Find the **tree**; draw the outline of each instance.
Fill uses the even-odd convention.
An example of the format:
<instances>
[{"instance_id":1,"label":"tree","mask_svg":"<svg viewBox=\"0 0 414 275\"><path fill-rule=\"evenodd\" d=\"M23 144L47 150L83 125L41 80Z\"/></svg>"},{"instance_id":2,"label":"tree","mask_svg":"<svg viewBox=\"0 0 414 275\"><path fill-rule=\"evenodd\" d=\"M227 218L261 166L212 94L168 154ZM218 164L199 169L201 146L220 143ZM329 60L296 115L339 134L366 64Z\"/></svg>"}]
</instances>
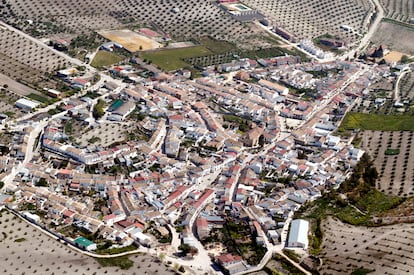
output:
<instances>
[{"instance_id":1,"label":"tree","mask_svg":"<svg viewBox=\"0 0 414 275\"><path fill-rule=\"evenodd\" d=\"M400 60L401 63L405 64L405 63L409 62L410 59L409 58L407 55L403 55Z\"/></svg>"},{"instance_id":2,"label":"tree","mask_svg":"<svg viewBox=\"0 0 414 275\"><path fill-rule=\"evenodd\" d=\"M105 102L101 99L100 98L98 102L95 106L94 104L93 111L93 117L96 119L98 119L102 117L105 113L103 109Z\"/></svg>"},{"instance_id":3,"label":"tree","mask_svg":"<svg viewBox=\"0 0 414 275\"><path fill-rule=\"evenodd\" d=\"M166 254L165 256L165 253L160 253L159 256L159 260L162 262L164 262Z\"/></svg>"},{"instance_id":4,"label":"tree","mask_svg":"<svg viewBox=\"0 0 414 275\"><path fill-rule=\"evenodd\" d=\"M184 255L186 255L190 252L191 248L190 245L186 244L182 244L178 247L179 251L180 249Z\"/></svg>"},{"instance_id":5,"label":"tree","mask_svg":"<svg viewBox=\"0 0 414 275\"><path fill-rule=\"evenodd\" d=\"M49 186L49 185L45 178L40 178L38 182L34 184L36 185L35 186L41 187L45 187Z\"/></svg>"}]
</instances>

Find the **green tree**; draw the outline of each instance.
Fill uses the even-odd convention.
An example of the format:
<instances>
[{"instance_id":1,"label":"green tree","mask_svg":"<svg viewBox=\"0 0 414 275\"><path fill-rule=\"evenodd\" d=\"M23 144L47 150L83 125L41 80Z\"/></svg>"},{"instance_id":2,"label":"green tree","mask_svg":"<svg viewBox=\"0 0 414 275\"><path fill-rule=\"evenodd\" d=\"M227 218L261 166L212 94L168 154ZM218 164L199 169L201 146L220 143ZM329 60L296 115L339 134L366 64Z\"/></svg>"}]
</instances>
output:
<instances>
[{"instance_id":1,"label":"green tree","mask_svg":"<svg viewBox=\"0 0 414 275\"><path fill-rule=\"evenodd\" d=\"M405 64L405 63L409 62L410 59L409 58L407 55L403 55L400 60L401 63Z\"/></svg>"},{"instance_id":2,"label":"green tree","mask_svg":"<svg viewBox=\"0 0 414 275\"><path fill-rule=\"evenodd\" d=\"M41 187L45 187L49 186L49 185L45 178L40 178L38 182L34 184L36 185L35 186Z\"/></svg>"},{"instance_id":3,"label":"green tree","mask_svg":"<svg viewBox=\"0 0 414 275\"><path fill-rule=\"evenodd\" d=\"M105 102L101 99L99 99L97 104L94 105L93 110L93 117L96 119L98 119L102 117L105 113L103 109Z\"/></svg>"}]
</instances>

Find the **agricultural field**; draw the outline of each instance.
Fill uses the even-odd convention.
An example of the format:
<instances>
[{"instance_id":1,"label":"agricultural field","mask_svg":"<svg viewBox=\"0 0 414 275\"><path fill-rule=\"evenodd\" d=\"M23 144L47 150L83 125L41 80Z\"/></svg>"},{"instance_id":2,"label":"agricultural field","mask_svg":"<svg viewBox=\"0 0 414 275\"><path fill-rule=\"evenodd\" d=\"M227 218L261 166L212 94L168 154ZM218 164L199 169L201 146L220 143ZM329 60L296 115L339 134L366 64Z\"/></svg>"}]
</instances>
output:
<instances>
[{"instance_id":1,"label":"agricultural field","mask_svg":"<svg viewBox=\"0 0 414 275\"><path fill-rule=\"evenodd\" d=\"M390 20L384 20L380 23L376 32L371 39L373 43L377 45L384 44L389 48L395 51L398 51L410 55L414 55L414 47L412 46L414 42L414 26L410 26L402 24L398 24Z\"/></svg>"},{"instance_id":2,"label":"agricultural field","mask_svg":"<svg viewBox=\"0 0 414 275\"><path fill-rule=\"evenodd\" d=\"M358 35L345 31L340 28L341 25L347 25L353 28L356 32L363 33L366 31L366 23L372 14L373 8L369 1L361 0L348 1L346 0L332 1L328 0L316 1L302 1L290 0L275 1L273 0L247 0L242 2L262 13L271 20L272 25L279 26L294 34L299 38L314 38L326 34L340 37L344 39L349 43L355 42L358 38Z\"/></svg>"},{"instance_id":3,"label":"agricultural field","mask_svg":"<svg viewBox=\"0 0 414 275\"><path fill-rule=\"evenodd\" d=\"M5 28L0 28L0 73L20 83L28 85L31 87L40 87L40 84L51 88L55 87L55 83L47 78L46 75L60 68L63 68L69 65L65 58L59 56L52 51L45 45L39 45L19 34Z\"/></svg>"},{"instance_id":4,"label":"agricultural field","mask_svg":"<svg viewBox=\"0 0 414 275\"><path fill-rule=\"evenodd\" d=\"M170 49L166 49L155 51L150 51L141 53L141 58L151 61L155 65L156 65L163 70L168 71L176 70L185 67L192 66L184 61L184 59L207 55L211 55L213 53L204 46L196 46L194 47L184 48Z\"/></svg>"},{"instance_id":5,"label":"agricultural field","mask_svg":"<svg viewBox=\"0 0 414 275\"><path fill-rule=\"evenodd\" d=\"M153 257L142 254L136 254L121 258L113 259L100 259L99 261L79 253L73 250L69 247L51 238L27 223L27 222L6 211L0 212L0 273L5 274L66 274L71 275L86 274L90 275L97 274L174 274L174 268L162 263ZM131 266L129 269L121 269ZM123 266L114 266L116 264Z\"/></svg>"},{"instance_id":6,"label":"agricultural field","mask_svg":"<svg viewBox=\"0 0 414 275\"><path fill-rule=\"evenodd\" d=\"M356 113L348 113L343 120L338 130L338 132L343 134L347 131L356 129L365 130L390 131L414 131L414 121L412 116L407 114L398 114L394 115L378 114Z\"/></svg>"},{"instance_id":7,"label":"agricultural field","mask_svg":"<svg viewBox=\"0 0 414 275\"><path fill-rule=\"evenodd\" d=\"M376 168L379 174L377 181L377 188L384 192L400 196L410 196L414 195L414 163L412 159L414 155L414 146L412 146L412 140L414 135L414 131L364 131L358 134L361 138L360 147L368 152L368 154L372 156Z\"/></svg>"},{"instance_id":8,"label":"agricultural field","mask_svg":"<svg viewBox=\"0 0 414 275\"><path fill-rule=\"evenodd\" d=\"M112 52L104 51L98 51L95 56L91 63L91 66L98 68L100 68L118 63L118 62L122 61L123 58L116 54Z\"/></svg>"},{"instance_id":9,"label":"agricultural field","mask_svg":"<svg viewBox=\"0 0 414 275\"><path fill-rule=\"evenodd\" d=\"M4 87L5 84L7 88L7 89L19 95L24 96L25 96L31 93L35 93L40 94L39 92L14 80L7 76L2 74L0 74L0 87Z\"/></svg>"},{"instance_id":10,"label":"agricultural field","mask_svg":"<svg viewBox=\"0 0 414 275\"><path fill-rule=\"evenodd\" d=\"M1 87L0 90L0 113L5 114L11 118L17 118L23 116L25 113L20 110L19 108L15 107L15 103L19 98L20 100L21 96L15 93L10 91L10 90L3 87Z\"/></svg>"},{"instance_id":11,"label":"agricultural field","mask_svg":"<svg viewBox=\"0 0 414 275\"><path fill-rule=\"evenodd\" d=\"M384 9L385 13L386 16L392 19L397 20L404 22L409 22L410 18L414 17L414 1L412 0L379 0L382 5Z\"/></svg>"},{"instance_id":12,"label":"agricultural field","mask_svg":"<svg viewBox=\"0 0 414 275\"><path fill-rule=\"evenodd\" d=\"M375 227L358 227L343 223L331 217L322 222L323 240L321 256L323 264L319 272L322 274L350 274L353 272L371 271L371 274L411 274L414 267L414 251L412 246L414 233L414 226L411 224L403 224ZM365 273L354 273L357 274L367 274Z\"/></svg>"},{"instance_id":13,"label":"agricultural field","mask_svg":"<svg viewBox=\"0 0 414 275\"><path fill-rule=\"evenodd\" d=\"M40 37L46 37L52 34L63 33L87 34L97 30L127 28L148 27L160 33L166 34L179 41L185 41L191 38L206 36L211 36L217 39L235 42L241 47L252 48L270 45L267 41L259 37L256 40L255 35L265 33L254 25L239 22L221 9L211 1L186 0L166 3L162 0L146 0L142 1L112 0L106 1L88 0L82 1L74 5L72 1L60 1L38 0L28 2L24 0L7 0L8 5L1 9L0 18L6 22L18 26L27 32ZM32 20L33 24L26 24L28 19Z\"/></svg>"}]
</instances>

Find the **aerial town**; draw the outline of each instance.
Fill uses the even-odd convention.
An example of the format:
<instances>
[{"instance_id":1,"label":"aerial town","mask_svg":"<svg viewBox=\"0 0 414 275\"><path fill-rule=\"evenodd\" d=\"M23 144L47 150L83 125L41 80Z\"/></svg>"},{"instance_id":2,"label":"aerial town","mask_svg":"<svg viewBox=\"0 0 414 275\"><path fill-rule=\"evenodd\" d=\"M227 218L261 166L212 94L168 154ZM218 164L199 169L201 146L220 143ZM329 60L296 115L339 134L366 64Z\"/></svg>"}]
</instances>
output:
<instances>
[{"instance_id":1,"label":"aerial town","mask_svg":"<svg viewBox=\"0 0 414 275\"><path fill-rule=\"evenodd\" d=\"M414 166L411 142L414 131L414 46L414 12L401 7L400 14L384 1L339 1L337 6L326 0L319 6L293 1L223 0L200 3L189 0L166 7L161 0L141 5L152 5L168 18L158 20L148 7L140 14L134 1L119 1L134 12L116 8L116 0L98 6L98 0L89 0L74 8L67 4L39 0L27 5L21 0L4 0L0 8L0 130L0 249L2 274L180 274L413 274ZM203 9L215 30L210 31L197 24L192 29L181 25ZM393 42L389 36L397 27L400 31L401 43ZM97 6L91 14L76 13L85 5ZM76 23L56 14L74 12ZM324 23L320 21L337 8L342 14L336 13ZM291 14L299 16L302 11L304 18L292 23ZM222 26L235 25L232 31Z\"/></svg>"}]
</instances>

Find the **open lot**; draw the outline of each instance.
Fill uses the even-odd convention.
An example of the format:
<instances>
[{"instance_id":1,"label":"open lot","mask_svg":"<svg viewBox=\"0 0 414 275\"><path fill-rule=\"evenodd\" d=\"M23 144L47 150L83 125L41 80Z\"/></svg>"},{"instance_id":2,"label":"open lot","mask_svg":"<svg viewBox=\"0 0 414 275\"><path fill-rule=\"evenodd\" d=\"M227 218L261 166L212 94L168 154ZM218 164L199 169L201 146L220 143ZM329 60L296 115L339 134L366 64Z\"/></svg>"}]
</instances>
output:
<instances>
[{"instance_id":1,"label":"open lot","mask_svg":"<svg viewBox=\"0 0 414 275\"><path fill-rule=\"evenodd\" d=\"M411 224L401 224L369 228L367 227L358 227L346 224L330 217L322 222L323 238L322 252L321 255L323 263L322 268L319 270L321 274L350 274L355 271L363 269L373 271L369 274L411 274L414 267L414 251L412 246L414 233L414 226ZM357 274L367 274L365 273L354 273Z\"/></svg>"},{"instance_id":2,"label":"open lot","mask_svg":"<svg viewBox=\"0 0 414 275\"><path fill-rule=\"evenodd\" d=\"M16 81L5 75L0 73L0 87L2 87L5 85L7 85L9 90L15 93L23 96L27 96L28 94L33 93L40 94L39 92L31 88Z\"/></svg>"},{"instance_id":3,"label":"open lot","mask_svg":"<svg viewBox=\"0 0 414 275\"><path fill-rule=\"evenodd\" d=\"M98 127L91 129L76 131L76 136L75 140L82 146L87 146L91 144L105 147L110 145L114 143L124 141L126 138L125 132L129 130L133 130L135 126L124 123L122 124L118 123L101 123ZM78 127L82 129L82 126Z\"/></svg>"},{"instance_id":4,"label":"open lot","mask_svg":"<svg viewBox=\"0 0 414 275\"><path fill-rule=\"evenodd\" d=\"M150 50L160 48L162 45L154 40L139 34L130 30L123 29L125 30L117 30L99 31L98 33L102 36L109 40L117 43L121 45L130 52L135 52L143 50Z\"/></svg>"},{"instance_id":5,"label":"open lot","mask_svg":"<svg viewBox=\"0 0 414 275\"><path fill-rule=\"evenodd\" d=\"M173 268L159 262L153 257L141 254L130 255L129 259L133 261L133 265L130 269L126 270L111 266L103 267L93 258L83 255L73 250L69 247L49 237L24 221L10 213L2 211L0 215L0 273L5 274L71 274L75 275L82 274L143 274L173 274Z\"/></svg>"},{"instance_id":6,"label":"open lot","mask_svg":"<svg viewBox=\"0 0 414 275\"><path fill-rule=\"evenodd\" d=\"M362 137L360 145L361 148L367 151L369 155L371 155L374 161L374 164L379 174L377 181L377 188L382 191L392 194L402 196L414 195L414 162L412 161L414 154L414 146L412 146L412 140L414 135L413 131L365 131L358 134Z\"/></svg>"},{"instance_id":7,"label":"open lot","mask_svg":"<svg viewBox=\"0 0 414 275\"><path fill-rule=\"evenodd\" d=\"M379 26L376 32L372 38L372 42L378 45L383 44L387 45L390 49L412 55L414 54L414 49L413 45L414 41L414 27L410 27L399 24L396 24L391 21L382 21Z\"/></svg>"}]
</instances>

